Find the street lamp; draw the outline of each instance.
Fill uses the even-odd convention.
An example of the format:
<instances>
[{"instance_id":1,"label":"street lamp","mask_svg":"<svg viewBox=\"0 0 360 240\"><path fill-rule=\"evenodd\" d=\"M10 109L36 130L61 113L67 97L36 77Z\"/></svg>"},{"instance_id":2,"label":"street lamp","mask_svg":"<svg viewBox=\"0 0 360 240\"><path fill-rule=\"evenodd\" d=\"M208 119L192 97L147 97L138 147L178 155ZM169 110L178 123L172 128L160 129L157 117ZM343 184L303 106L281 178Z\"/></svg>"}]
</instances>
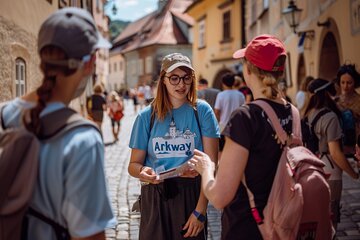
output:
<instances>
[{"instance_id":1,"label":"street lamp","mask_svg":"<svg viewBox=\"0 0 360 240\"><path fill-rule=\"evenodd\" d=\"M302 10L297 7L293 0L290 0L287 8L283 9L282 13L290 26L293 30L294 33L296 33L296 29L299 24Z\"/></svg>"}]
</instances>

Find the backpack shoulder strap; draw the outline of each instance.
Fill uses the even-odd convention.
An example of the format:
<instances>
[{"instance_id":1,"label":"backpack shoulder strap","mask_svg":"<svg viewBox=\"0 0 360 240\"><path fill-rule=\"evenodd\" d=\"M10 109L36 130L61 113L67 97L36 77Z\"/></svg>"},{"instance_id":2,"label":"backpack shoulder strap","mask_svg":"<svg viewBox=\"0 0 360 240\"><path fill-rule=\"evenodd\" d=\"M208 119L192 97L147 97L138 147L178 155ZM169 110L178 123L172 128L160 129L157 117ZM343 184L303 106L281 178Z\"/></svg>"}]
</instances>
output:
<instances>
[{"instance_id":1,"label":"backpack shoulder strap","mask_svg":"<svg viewBox=\"0 0 360 240\"><path fill-rule=\"evenodd\" d=\"M0 103L0 131L2 131L6 129L5 124L3 118L3 110L7 104L9 102L4 102Z\"/></svg>"},{"instance_id":2,"label":"backpack shoulder strap","mask_svg":"<svg viewBox=\"0 0 360 240\"><path fill-rule=\"evenodd\" d=\"M272 126L282 144L285 145L288 138L287 134L283 129L274 110L273 109L268 103L262 100L256 100L251 103L258 106L264 110L266 114L269 118L272 124ZM301 138L301 132L300 115L297 109L291 104L290 103L291 107L292 117L293 118L292 123L292 133L295 138L300 140Z\"/></svg>"},{"instance_id":3,"label":"backpack shoulder strap","mask_svg":"<svg viewBox=\"0 0 360 240\"><path fill-rule=\"evenodd\" d=\"M98 131L101 136L101 133L97 126L92 122L83 118L81 115L74 110L66 107L53 112L46 115L40 119L42 128L38 137L41 140L47 140L54 137L57 137L70 130L79 127L84 126L88 126L92 127Z\"/></svg>"},{"instance_id":4,"label":"backpack shoulder strap","mask_svg":"<svg viewBox=\"0 0 360 240\"><path fill-rule=\"evenodd\" d=\"M29 206L28 213L28 214L37 218L46 223L52 227L58 240L66 239L66 240L71 238L68 229L67 229L59 224L53 220L47 217L41 213L30 207ZM25 234L27 231L28 227L28 223L26 223L25 227L26 231Z\"/></svg>"},{"instance_id":5,"label":"backpack shoulder strap","mask_svg":"<svg viewBox=\"0 0 360 240\"><path fill-rule=\"evenodd\" d=\"M197 123L199 130L200 134L200 138L202 138L202 133L199 117L197 107L197 102L196 104L193 108L193 109Z\"/></svg>"},{"instance_id":6,"label":"backpack shoulder strap","mask_svg":"<svg viewBox=\"0 0 360 240\"><path fill-rule=\"evenodd\" d=\"M154 124L155 120L155 114L153 106L151 104L150 108L151 108L150 123L149 133L150 133Z\"/></svg>"},{"instance_id":7,"label":"backpack shoulder strap","mask_svg":"<svg viewBox=\"0 0 360 240\"><path fill-rule=\"evenodd\" d=\"M314 134L315 133L314 128L315 130L315 126L320 118L325 115L325 114L330 112L330 110L328 109L324 109L320 111L314 118L310 124L311 130L311 134Z\"/></svg>"}]
</instances>

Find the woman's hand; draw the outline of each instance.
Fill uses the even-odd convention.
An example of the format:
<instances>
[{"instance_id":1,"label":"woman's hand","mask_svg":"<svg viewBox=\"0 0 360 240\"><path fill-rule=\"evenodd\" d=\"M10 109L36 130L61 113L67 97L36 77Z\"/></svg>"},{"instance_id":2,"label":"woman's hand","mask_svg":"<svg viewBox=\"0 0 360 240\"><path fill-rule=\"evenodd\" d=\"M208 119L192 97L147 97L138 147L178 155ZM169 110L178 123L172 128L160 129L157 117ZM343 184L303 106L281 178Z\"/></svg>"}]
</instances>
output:
<instances>
[{"instance_id":1,"label":"woman's hand","mask_svg":"<svg viewBox=\"0 0 360 240\"><path fill-rule=\"evenodd\" d=\"M191 178L194 178L200 174L195 170L191 168L182 173L183 174L179 177Z\"/></svg>"},{"instance_id":2,"label":"woman's hand","mask_svg":"<svg viewBox=\"0 0 360 240\"><path fill-rule=\"evenodd\" d=\"M156 178L157 176L154 170L151 168L147 166L143 166L140 171L139 178L139 180L145 184L148 183L154 184L158 184L163 181L160 180L157 180Z\"/></svg>"},{"instance_id":3,"label":"woman's hand","mask_svg":"<svg viewBox=\"0 0 360 240\"><path fill-rule=\"evenodd\" d=\"M205 171L209 171L214 172L215 170L215 164L206 153L200 151L196 149L194 151L194 155L189 161L189 165L193 168L202 176Z\"/></svg>"},{"instance_id":4,"label":"woman's hand","mask_svg":"<svg viewBox=\"0 0 360 240\"><path fill-rule=\"evenodd\" d=\"M182 236L185 238L190 237L194 237L198 235L204 228L204 223L200 222L196 217L194 214L191 214L187 221L182 230L184 230L186 231L184 235Z\"/></svg>"}]
</instances>

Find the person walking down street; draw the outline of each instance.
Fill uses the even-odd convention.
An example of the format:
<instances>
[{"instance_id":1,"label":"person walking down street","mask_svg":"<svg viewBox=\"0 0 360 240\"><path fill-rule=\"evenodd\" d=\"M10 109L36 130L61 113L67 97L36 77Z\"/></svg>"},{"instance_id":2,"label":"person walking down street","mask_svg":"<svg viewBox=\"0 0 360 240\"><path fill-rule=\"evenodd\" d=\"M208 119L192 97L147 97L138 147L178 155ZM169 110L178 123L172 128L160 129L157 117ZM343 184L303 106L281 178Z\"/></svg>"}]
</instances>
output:
<instances>
[{"instance_id":1,"label":"person walking down street","mask_svg":"<svg viewBox=\"0 0 360 240\"><path fill-rule=\"evenodd\" d=\"M124 115L123 110L124 110L124 106L122 98L120 97L116 91L112 91L110 94L110 98L108 104L108 113L111 120L112 130L113 136L115 141L117 141L120 130L120 122Z\"/></svg>"},{"instance_id":2,"label":"person walking down street","mask_svg":"<svg viewBox=\"0 0 360 240\"><path fill-rule=\"evenodd\" d=\"M249 87L247 86L243 76L242 72L239 73L235 75L235 80L234 89L236 89L240 91L240 92L244 94L245 98L245 103L249 103L253 100L253 96L251 91Z\"/></svg>"},{"instance_id":3,"label":"person walking down street","mask_svg":"<svg viewBox=\"0 0 360 240\"><path fill-rule=\"evenodd\" d=\"M331 193L331 208L333 216L333 225L336 230L337 224L340 220L340 204L342 188L342 171L344 171L350 176L355 179L359 178L359 174L351 167L342 150L342 145L341 141L342 135L342 130L340 124L341 113L336 104L332 98L336 93L336 92L333 82L318 78L309 83L308 90L312 95L305 112L305 117L307 117L311 123L319 113L325 109L330 111L321 116L314 126L314 131L319 141L319 152L321 159L326 164L324 171L331 174L328 180Z\"/></svg>"},{"instance_id":4,"label":"person walking down street","mask_svg":"<svg viewBox=\"0 0 360 240\"><path fill-rule=\"evenodd\" d=\"M102 86L98 84L96 84L93 89L94 93L91 97L91 117L93 121L97 124L100 130L101 130L104 115L104 111L106 110L106 108L107 103L103 93L104 92Z\"/></svg>"},{"instance_id":5,"label":"person walking down street","mask_svg":"<svg viewBox=\"0 0 360 240\"><path fill-rule=\"evenodd\" d=\"M38 174L34 192L30 203L30 207L68 230L71 239L100 239L105 240L105 228L116 226L116 220L113 214L107 191L104 170L104 147L101 135L95 127L84 125L69 130L59 137L54 138L49 141L41 141ZM59 110L68 108L69 103L84 92L86 85L94 70L95 55L98 48L111 46L100 34L92 17L87 10L72 8L63 8L50 15L43 23L38 34L38 48L40 59L40 67L44 76L43 81L36 91L11 101L3 109L3 122L6 127L24 127L38 136L42 129L50 126L42 124L42 118ZM28 224L27 239L42 239L53 240L58 239L51 225L36 217L30 215Z\"/></svg>"},{"instance_id":6,"label":"person walking down street","mask_svg":"<svg viewBox=\"0 0 360 240\"><path fill-rule=\"evenodd\" d=\"M346 141L343 141L345 154L351 158L355 152L355 148L356 138L360 133L360 95L354 90L360 86L360 74L356 69L355 65L351 64L344 64L339 68L336 79L337 83L340 87L340 94L336 97L336 101L340 110L342 111L343 116L342 121L344 134L346 138L343 139Z\"/></svg>"},{"instance_id":7,"label":"person walking down street","mask_svg":"<svg viewBox=\"0 0 360 240\"><path fill-rule=\"evenodd\" d=\"M198 88L197 95L199 99L202 99L209 103L213 110L214 108L214 107L217 95L220 91L219 89L213 88L209 88L208 85L208 81L205 79L203 78L198 81Z\"/></svg>"},{"instance_id":8,"label":"person walking down street","mask_svg":"<svg viewBox=\"0 0 360 240\"><path fill-rule=\"evenodd\" d=\"M145 83L143 83L140 87L139 85L138 91L143 97L143 99L145 106L149 105L153 99L153 96L151 87Z\"/></svg>"},{"instance_id":9,"label":"person walking down street","mask_svg":"<svg viewBox=\"0 0 360 240\"><path fill-rule=\"evenodd\" d=\"M262 109L254 104L246 104L235 110L222 133L225 137L225 144L215 177L215 165L211 162L211 157L201 151L195 150L195 154L189 163L202 175L202 188L209 201L218 209L223 209L221 239L249 239L253 240L262 239L262 237L250 208L247 192L241 181L245 173L247 185L253 194L261 217L269 196L282 150L281 143L277 142L275 133L268 118ZM277 85L282 76L286 59L286 53L283 43L275 37L270 35L259 35L250 41L246 48L237 51L232 55L236 59L241 59L243 66L243 74L247 85L251 90L255 100L260 99L267 102L274 110L284 130L290 136L292 127L291 105L280 97Z\"/></svg>"},{"instance_id":10,"label":"person walking down street","mask_svg":"<svg viewBox=\"0 0 360 240\"><path fill-rule=\"evenodd\" d=\"M288 88L287 84L285 80L281 80L278 85L278 88L280 92L281 97L282 97L287 101L290 103L292 103L291 99L287 94L287 88Z\"/></svg>"},{"instance_id":11,"label":"person walking down street","mask_svg":"<svg viewBox=\"0 0 360 240\"><path fill-rule=\"evenodd\" d=\"M136 118L132 131L130 140L131 156L128 170L131 176L138 178L142 182L141 193L141 213L139 239L146 240L150 237L157 240L206 239L207 235L206 230L207 223L206 216L208 202L201 190L201 179L197 172L189 168L187 162L193 154L195 148L200 149L205 152L216 162L219 130L215 116L209 104L201 100L197 100L195 74L189 58L179 53L174 53L163 57L160 75L157 85L157 93L151 105L143 109ZM178 168L172 177L162 180L164 176L169 176L177 166Z\"/></svg>"},{"instance_id":12,"label":"person walking down street","mask_svg":"<svg viewBox=\"0 0 360 240\"><path fill-rule=\"evenodd\" d=\"M236 89L232 89L235 81L235 76L232 74L227 74L223 76L222 81L223 91L218 94L216 99L215 106L215 114L220 126L221 136L219 143L219 153L221 153L224 147L225 141L225 137L222 132L228 122L233 111L238 108L245 103L245 95Z\"/></svg>"},{"instance_id":13,"label":"person walking down street","mask_svg":"<svg viewBox=\"0 0 360 240\"><path fill-rule=\"evenodd\" d=\"M308 76L301 82L300 86L300 90L296 93L295 100L296 106L298 109L302 118L304 115L305 110L308 104L310 97L310 95L307 89L309 84L313 79L314 81L314 77L310 76Z\"/></svg>"}]
</instances>

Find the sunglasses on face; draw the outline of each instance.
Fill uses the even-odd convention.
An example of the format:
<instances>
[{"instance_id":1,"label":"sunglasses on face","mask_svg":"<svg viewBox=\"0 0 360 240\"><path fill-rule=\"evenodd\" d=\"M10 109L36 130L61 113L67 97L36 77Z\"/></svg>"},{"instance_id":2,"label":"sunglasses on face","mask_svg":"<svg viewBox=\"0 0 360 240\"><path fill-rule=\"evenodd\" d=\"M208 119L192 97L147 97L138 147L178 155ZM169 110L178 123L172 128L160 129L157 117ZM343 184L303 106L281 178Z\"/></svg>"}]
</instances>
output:
<instances>
[{"instance_id":1,"label":"sunglasses on face","mask_svg":"<svg viewBox=\"0 0 360 240\"><path fill-rule=\"evenodd\" d=\"M185 85L190 85L192 83L193 79L191 75L186 75L182 77L179 76L174 74L175 75L166 76L166 75L164 76L168 78L171 85L178 85L182 79L182 81L183 81Z\"/></svg>"}]
</instances>

